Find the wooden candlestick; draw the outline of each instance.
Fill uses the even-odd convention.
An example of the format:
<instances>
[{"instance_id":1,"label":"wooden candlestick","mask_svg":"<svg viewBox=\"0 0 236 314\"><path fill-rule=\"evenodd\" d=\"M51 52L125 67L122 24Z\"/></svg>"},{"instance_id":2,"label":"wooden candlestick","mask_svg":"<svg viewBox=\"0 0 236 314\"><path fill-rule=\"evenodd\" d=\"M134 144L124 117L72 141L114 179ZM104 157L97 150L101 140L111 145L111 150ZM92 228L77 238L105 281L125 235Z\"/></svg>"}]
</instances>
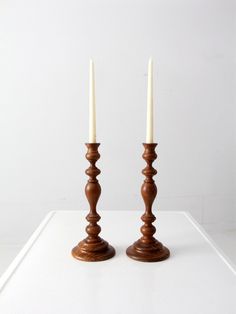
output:
<instances>
[{"instance_id":1,"label":"wooden candlestick","mask_svg":"<svg viewBox=\"0 0 236 314\"><path fill-rule=\"evenodd\" d=\"M170 254L168 249L162 245L162 243L155 239L154 235L157 229L151 224L157 219L152 212L152 205L154 201L157 194L157 188L153 177L157 172L152 166L152 164L157 157L155 150L157 143L153 143L147 144L143 144L145 150L142 156L145 161L146 161L147 165L142 172L146 177L143 184L141 188L141 192L145 205L145 212L141 218L144 223L140 230L143 236L138 240L134 244L127 248L126 252L129 257L136 260L146 262L155 262L164 260L168 258Z\"/></svg>"},{"instance_id":2,"label":"wooden candlestick","mask_svg":"<svg viewBox=\"0 0 236 314\"><path fill-rule=\"evenodd\" d=\"M79 242L77 246L72 249L72 253L73 257L79 260L86 261L101 261L109 259L115 255L115 251L113 247L109 245L106 241L102 239L99 235L101 228L97 223L101 218L96 210L97 203L99 199L101 192L101 187L96 177L100 174L100 170L96 167L96 163L100 156L98 151L99 143L87 143L86 145L88 149L86 156L87 159L90 163L90 167L86 170L86 174L90 177L85 187L85 193L90 206L90 211L86 218L89 223L90 224L86 227L86 231L88 235L83 241Z\"/></svg>"}]
</instances>

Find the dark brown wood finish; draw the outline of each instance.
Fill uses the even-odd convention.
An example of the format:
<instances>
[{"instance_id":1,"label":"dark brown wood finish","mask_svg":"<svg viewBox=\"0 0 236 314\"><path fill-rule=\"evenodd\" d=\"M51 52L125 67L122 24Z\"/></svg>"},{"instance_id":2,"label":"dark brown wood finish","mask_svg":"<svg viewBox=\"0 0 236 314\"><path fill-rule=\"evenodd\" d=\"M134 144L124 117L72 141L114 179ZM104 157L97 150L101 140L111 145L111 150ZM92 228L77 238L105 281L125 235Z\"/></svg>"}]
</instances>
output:
<instances>
[{"instance_id":1,"label":"dark brown wood finish","mask_svg":"<svg viewBox=\"0 0 236 314\"><path fill-rule=\"evenodd\" d=\"M96 167L96 163L100 156L98 151L99 143L87 143L86 145L88 150L87 151L86 157L90 164L89 168L86 170L86 174L90 177L85 187L85 193L90 206L90 211L86 218L89 223L90 224L86 227L86 231L88 235L83 241L79 242L77 246L72 249L72 253L73 257L79 260L86 261L93 261L91 262L107 260L115 255L115 251L113 247L109 245L106 241L99 237L99 233L101 232L101 227L97 223L101 218L96 209L97 203L99 199L101 192L101 187L96 177L100 174L100 170Z\"/></svg>"},{"instance_id":2,"label":"dark brown wood finish","mask_svg":"<svg viewBox=\"0 0 236 314\"><path fill-rule=\"evenodd\" d=\"M156 231L155 227L152 223L157 219L152 212L152 205L156 197L157 193L157 188L153 177L158 172L151 166L157 157L155 150L157 144L155 143L148 144L144 143L144 152L142 157L146 161L147 165L142 172L145 176L145 179L143 183L141 188L141 192L145 205L145 212L141 218L144 224L141 228L142 237L129 247L128 247L126 252L129 257L136 260L146 262L155 262L164 260L168 258L170 254L168 249L162 245L162 243L155 239L154 235Z\"/></svg>"}]
</instances>

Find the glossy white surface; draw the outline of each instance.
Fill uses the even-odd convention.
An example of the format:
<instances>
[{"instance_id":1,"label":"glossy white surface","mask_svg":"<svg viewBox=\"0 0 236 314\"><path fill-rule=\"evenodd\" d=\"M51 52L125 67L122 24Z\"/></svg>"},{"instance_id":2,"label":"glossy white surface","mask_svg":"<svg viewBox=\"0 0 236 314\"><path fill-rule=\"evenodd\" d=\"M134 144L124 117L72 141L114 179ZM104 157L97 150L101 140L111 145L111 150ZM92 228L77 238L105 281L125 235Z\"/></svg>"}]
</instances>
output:
<instances>
[{"instance_id":1,"label":"glossy white surface","mask_svg":"<svg viewBox=\"0 0 236 314\"><path fill-rule=\"evenodd\" d=\"M70 252L72 247L85 236L84 228L86 224L84 217L87 213L82 211L57 211L49 214L11 265L1 278L0 283L0 313L5 314L55 314L75 314L79 313L86 314L92 313L101 314L112 313L142 314L146 313L169 314L173 313L210 314L235 314L236 302L236 280L235 271L232 266L214 246L203 231L189 216L182 212L157 212L157 237L171 249L171 256L168 260L158 263L143 263L134 261L125 256L125 250L128 245L138 238L141 212L110 212L106 211L101 213L102 236L115 246L117 253L113 259L104 262L94 263L79 262L71 257Z\"/></svg>"}]
</instances>

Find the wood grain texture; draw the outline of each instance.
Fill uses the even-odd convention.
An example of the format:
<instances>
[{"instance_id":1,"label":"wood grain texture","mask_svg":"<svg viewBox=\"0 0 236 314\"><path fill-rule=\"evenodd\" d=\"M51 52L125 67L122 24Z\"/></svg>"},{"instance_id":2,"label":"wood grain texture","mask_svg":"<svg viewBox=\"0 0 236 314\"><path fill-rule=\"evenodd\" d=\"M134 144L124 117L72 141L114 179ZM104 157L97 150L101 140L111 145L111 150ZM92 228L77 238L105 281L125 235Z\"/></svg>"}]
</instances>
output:
<instances>
[{"instance_id":1,"label":"wood grain texture","mask_svg":"<svg viewBox=\"0 0 236 314\"><path fill-rule=\"evenodd\" d=\"M142 237L134 243L134 244L127 248L126 252L129 257L136 260L146 262L155 262L164 260L168 258L170 254L169 250L158 241L154 236L156 229L152 223L156 220L156 218L152 211L152 206L157 194L157 189L153 176L157 174L157 172L152 165L157 157L155 150L157 144L155 143L148 144L144 143L144 152L142 156L147 164L142 172L145 176L145 179L142 185L141 190L141 194L144 201L145 207L145 212L141 218L144 223L141 229Z\"/></svg>"},{"instance_id":2,"label":"wood grain texture","mask_svg":"<svg viewBox=\"0 0 236 314\"><path fill-rule=\"evenodd\" d=\"M78 260L87 261L101 261L109 259L115 255L115 251L113 247L108 244L109 243L98 236L101 231L101 227L97 223L101 218L96 209L97 205L101 192L101 187L98 181L97 177L100 173L100 170L96 167L96 163L100 156L98 151L99 143L86 143L87 148L86 159L89 161L90 165L88 169L85 172L89 177L88 181L85 187L85 193L90 206L90 211L86 218L89 223L86 229L88 235L83 241L79 242L77 246L72 249L72 256Z\"/></svg>"}]
</instances>

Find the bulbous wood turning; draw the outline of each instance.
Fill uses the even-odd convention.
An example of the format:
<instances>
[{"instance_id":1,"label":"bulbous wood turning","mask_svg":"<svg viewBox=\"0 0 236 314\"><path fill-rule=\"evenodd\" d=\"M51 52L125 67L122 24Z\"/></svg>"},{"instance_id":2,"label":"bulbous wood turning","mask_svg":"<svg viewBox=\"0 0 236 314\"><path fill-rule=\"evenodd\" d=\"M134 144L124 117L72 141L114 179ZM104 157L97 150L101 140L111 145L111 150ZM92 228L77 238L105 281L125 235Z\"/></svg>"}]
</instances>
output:
<instances>
[{"instance_id":1,"label":"bulbous wood turning","mask_svg":"<svg viewBox=\"0 0 236 314\"><path fill-rule=\"evenodd\" d=\"M86 154L86 159L90 162L90 166L85 172L89 177L88 181L85 187L85 193L90 206L90 211L86 218L89 223L86 229L88 236L75 247L72 250L72 255L77 259L84 261L102 261L110 258L115 255L115 251L113 247L108 244L109 243L98 236L101 231L101 227L97 223L101 218L99 214L97 213L96 208L101 192L101 187L96 177L100 174L100 170L96 167L96 163L100 156L98 151L99 143L87 143L86 145L88 150Z\"/></svg>"},{"instance_id":2,"label":"bulbous wood turning","mask_svg":"<svg viewBox=\"0 0 236 314\"><path fill-rule=\"evenodd\" d=\"M168 249L161 244L154 236L156 229L152 223L157 219L152 212L152 205L156 197L157 193L157 189L153 176L157 174L157 171L152 167L152 163L154 162L157 157L155 150L157 144L155 143L148 144L144 143L144 152L142 156L147 164L142 172L145 176L145 179L142 185L141 190L141 194L145 204L145 212L141 218L144 223L141 229L142 237L129 247L128 247L126 252L129 257L136 260L146 262L155 262L164 260L168 258L170 254Z\"/></svg>"}]
</instances>

